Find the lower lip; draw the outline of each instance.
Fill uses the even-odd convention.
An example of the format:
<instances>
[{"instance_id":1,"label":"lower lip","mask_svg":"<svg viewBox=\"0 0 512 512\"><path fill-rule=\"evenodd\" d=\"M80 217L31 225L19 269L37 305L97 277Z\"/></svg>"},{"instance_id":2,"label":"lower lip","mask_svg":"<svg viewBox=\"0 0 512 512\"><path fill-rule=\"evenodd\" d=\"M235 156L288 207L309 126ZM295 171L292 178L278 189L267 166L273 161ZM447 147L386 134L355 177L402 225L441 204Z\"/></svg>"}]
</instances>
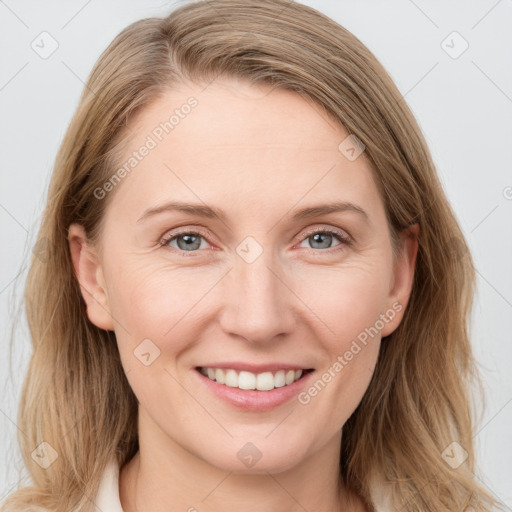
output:
<instances>
[{"instance_id":1,"label":"lower lip","mask_svg":"<svg viewBox=\"0 0 512 512\"><path fill-rule=\"evenodd\" d=\"M216 382L203 375L198 369L194 369L194 373L198 375L201 380L211 392L228 403L242 410L256 412L260 412L269 410L279 406L291 399L303 389L309 381L314 371L306 372L303 376L293 383L282 387L267 391L251 390L243 390L237 387L232 387L222 384Z\"/></svg>"}]
</instances>

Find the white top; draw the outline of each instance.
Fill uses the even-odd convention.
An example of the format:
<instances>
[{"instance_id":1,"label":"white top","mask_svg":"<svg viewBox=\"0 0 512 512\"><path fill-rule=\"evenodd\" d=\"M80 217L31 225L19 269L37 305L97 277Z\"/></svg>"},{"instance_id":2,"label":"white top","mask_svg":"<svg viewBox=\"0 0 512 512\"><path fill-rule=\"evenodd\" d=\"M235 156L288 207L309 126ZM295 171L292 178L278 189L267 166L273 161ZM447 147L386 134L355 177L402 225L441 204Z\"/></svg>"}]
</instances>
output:
<instances>
[{"instance_id":1,"label":"white top","mask_svg":"<svg viewBox=\"0 0 512 512\"><path fill-rule=\"evenodd\" d=\"M97 508L103 512L123 512L121 505L119 493L119 466L114 461L106 469L104 473L94 502ZM372 492L372 496L374 501L374 507L376 512L391 512L391 507L384 504L385 498L384 487L375 487Z\"/></svg>"},{"instance_id":2,"label":"white top","mask_svg":"<svg viewBox=\"0 0 512 512\"><path fill-rule=\"evenodd\" d=\"M123 512L121 505L119 493L119 465L113 461L106 469L104 473L94 502L97 508L103 512Z\"/></svg>"}]
</instances>

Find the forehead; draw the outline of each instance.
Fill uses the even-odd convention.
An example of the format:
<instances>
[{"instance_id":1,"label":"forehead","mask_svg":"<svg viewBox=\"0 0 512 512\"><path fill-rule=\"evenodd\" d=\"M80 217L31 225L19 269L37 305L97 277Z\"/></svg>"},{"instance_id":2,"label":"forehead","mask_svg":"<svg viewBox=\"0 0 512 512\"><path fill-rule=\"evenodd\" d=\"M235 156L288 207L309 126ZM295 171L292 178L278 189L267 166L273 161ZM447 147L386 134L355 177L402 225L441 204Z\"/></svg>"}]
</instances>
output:
<instances>
[{"instance_id":1,"label":"forehead","mask_svg":"<svg viewBox=\"0 0 512 512\"><path fill-rule=\"evenodd\" d=\"M368 161L363 153L355 160L348 159L339 148L349 135L345 128L328 116L315 104L290 91L261 86L224 78L207 86L194 84L181 85L178 89L165 91L157 100L140 112L130 127L130 136L118 166L126 170L116 193L120 198L115 200L124 210L123 214L131 218L149 205L171 199L199 201L226 209L231 205L255 211L289 209L300 202L304 205L314 201L352 200L366 203L368 209L378 209L378 193Z\"/></svg>"}]
</instances>

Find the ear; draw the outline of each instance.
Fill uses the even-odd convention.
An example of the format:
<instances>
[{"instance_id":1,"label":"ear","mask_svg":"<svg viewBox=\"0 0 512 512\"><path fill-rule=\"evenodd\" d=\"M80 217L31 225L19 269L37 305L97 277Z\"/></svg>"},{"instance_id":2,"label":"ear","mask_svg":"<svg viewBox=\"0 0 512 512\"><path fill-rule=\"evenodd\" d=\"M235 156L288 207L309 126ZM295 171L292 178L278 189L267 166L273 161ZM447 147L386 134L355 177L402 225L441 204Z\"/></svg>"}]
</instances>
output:
<instances>
[{"instance_id":1,"label":"ear","mask_svg":"<svg viewBox=\"0 0 512 512\"><path fill-rule=\"evenodd\" d=\"M388 309L386 317L391 319L385 325L381 332L382 337L388 336L396 329L402 320L411 293L414 277L418 247L419 225L415 224L400 233L400 248L394 266L393 277L387 302Z\"/></svg>"},{"instance_id":2,"label":"ear","mask_svg":"<svg viewBox=\"0 0 512 512\"><path fill-rule=\"evenodd\" d=\"M89 243L83 227L80 224L74 223L70 225L68 232L68 240L74 269L76 277L80 285L82 295L87 306L87 314L90 321L98 327L107 330L114 330L113 320L110 312L107 293L101 265L97 254L93 246Z\"/></svg>"}]
</instances>

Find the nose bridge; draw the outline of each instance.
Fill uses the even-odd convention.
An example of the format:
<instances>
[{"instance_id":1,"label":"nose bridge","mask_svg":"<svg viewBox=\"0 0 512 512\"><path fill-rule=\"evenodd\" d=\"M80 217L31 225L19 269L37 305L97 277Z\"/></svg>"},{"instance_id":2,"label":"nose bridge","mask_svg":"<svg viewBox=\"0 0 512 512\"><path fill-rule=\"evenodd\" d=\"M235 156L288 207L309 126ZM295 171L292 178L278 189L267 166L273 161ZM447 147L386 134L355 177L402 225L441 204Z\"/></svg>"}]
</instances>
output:
<instances>
[{"instance_id":1,"label":"nose bridge","mask_svg":"<svg viewBox=\"0 0 512 512\"><path fill-rule=\"evenodd\" d=\"M288 302L292 295L280 278L275 275L281 273L270 249L265 249L253 240L246 240L238 246L234 261L234 266L231 272L225 289L226 296L222 318L222 326L226 333L239 335L253 342L264 343L270 341L279 334L289 332L292 324L292 313Z\"/></svg>"}]
</instances>

